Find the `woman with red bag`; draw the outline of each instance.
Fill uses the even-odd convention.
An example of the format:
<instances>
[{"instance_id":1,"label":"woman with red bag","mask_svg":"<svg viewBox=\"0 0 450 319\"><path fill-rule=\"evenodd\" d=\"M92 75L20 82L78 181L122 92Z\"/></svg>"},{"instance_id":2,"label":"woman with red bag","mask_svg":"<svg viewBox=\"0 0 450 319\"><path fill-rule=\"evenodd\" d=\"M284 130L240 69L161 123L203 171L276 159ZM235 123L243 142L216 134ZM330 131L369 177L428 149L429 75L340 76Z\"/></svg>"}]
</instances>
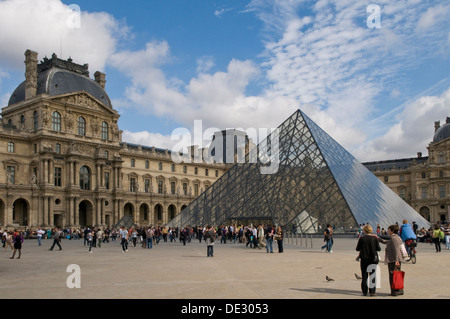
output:
<instances>
[{"instance_id":1,"label":"woman with red bag","mask_svg":"<svg viewBox=\"0 0 450 319\"><path fill-rule=\"evenodd\" d=\"M385 260L388 265L389 276L389 280L391 289L391 296L403 295L404 293L402 282L399 287L395 285L396 280L394 280L394 271L397 271L401 273L401 262L403 259L401 252L402 239L398 236L399 226L397 225L392 225L388 227L388 233L391 238L387 241L386 246Z\"/></svg>"}]
</instances>

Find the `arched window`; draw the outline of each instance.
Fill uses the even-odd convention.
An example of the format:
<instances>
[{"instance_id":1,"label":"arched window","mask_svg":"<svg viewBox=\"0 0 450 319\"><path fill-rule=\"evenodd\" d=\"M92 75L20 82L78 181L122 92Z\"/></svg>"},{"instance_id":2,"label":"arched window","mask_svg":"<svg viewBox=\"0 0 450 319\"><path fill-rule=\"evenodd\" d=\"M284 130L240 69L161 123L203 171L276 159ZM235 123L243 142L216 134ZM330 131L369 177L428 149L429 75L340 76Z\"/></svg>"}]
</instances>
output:
<instances>
[{"instance_id":1,"label":"arched window","mask_svg":"<svg viewBox=\"0 0 450 319\"><path fill-rule=\"evenodd\" d=\"M101 125L101 139L106 140L108 139L108 125L107 123L103 121Z\"/></svg>"},{"instance_id":2,"label":"arched window","mask_svg":"<svg viewBox=\"0 0 450 319\"><path fill-rule=\"evenodd\" d=\"M60 132L61 130L61 116L59 112L55 111L52 114L52 130Z\"/></svg>"},{"instance_id":3,"label":"arched window","mask_svg":"<svg viewBox=\"0 0 450 319\"><path fill-rule=\"evenodd\" d=\"M78 135L81 136L85 136L86 134L86 120L82 117L80 116L78 119Z\"/></svg>"},{"instance_id":4,"label":"arched window","mask_svg":"<svg viewBox=\"0 0 450 319\"><path fill-rule=\"evenodd\" d=\"M88 167L84 166L83 165L80 169L80 189L83 190L90 190L90 171Z\"/></svg>"},{"instance_id":5,"label":"arched window","mask_svg":"<svg viewBox=\"0 0 450 319\"><path fill-rule=\"evenodd\" d=\"M33 116L33 129L35 132L38 128L38 112L36 111L34 111Z\"/></svg>"}]
</instances>

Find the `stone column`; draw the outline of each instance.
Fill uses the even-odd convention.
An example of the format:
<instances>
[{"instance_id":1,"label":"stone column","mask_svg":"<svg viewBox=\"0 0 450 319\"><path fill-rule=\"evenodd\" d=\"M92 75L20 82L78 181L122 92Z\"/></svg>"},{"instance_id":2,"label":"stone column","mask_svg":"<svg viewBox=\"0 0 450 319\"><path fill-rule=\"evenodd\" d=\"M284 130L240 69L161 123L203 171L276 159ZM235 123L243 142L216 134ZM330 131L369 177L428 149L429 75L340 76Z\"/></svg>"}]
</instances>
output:
<instances>
[{"instance_id":1,"label":"stone column","mask_svg":"<svg viewBox=\"0 0 450 319\"><path fill-rule=\"evenodd\" d=\"M75 217L74 224L75 226L79 226L79 214L78 199L79 198L75 197L73 199L74 219Z\"/></svg>"},{"instance_id":2,"label":"stone column","mask_svg":"<svg viewBox=\"0 0 450 319\"><path fill-rule=\"evenodd\" d=\"M45 226L49 226L49 215L48 196L43 196L43 225Z\"/></svg>"}]
</instances>

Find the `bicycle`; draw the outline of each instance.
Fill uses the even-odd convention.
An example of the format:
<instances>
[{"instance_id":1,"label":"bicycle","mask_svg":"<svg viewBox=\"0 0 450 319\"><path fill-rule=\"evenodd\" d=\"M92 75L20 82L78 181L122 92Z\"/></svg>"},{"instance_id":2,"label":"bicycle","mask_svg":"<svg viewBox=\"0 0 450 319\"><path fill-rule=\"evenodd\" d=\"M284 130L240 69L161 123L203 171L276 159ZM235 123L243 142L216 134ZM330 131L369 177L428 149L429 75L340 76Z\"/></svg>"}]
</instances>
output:
<instances>
[{"instance_id":1,"label":"bicycle","mask_svg":"<svg viewBox=\"0 0 450 319\"><path fill-rule=\"evenodd\" d=\"M416 255L417 251L416 250L417 244L415 241L411 240L407 240L405 243L406 246L408 251L409 259L405 261L411 261L412 264L415 264L417 260Z\"/></svg>"}]
</instances>

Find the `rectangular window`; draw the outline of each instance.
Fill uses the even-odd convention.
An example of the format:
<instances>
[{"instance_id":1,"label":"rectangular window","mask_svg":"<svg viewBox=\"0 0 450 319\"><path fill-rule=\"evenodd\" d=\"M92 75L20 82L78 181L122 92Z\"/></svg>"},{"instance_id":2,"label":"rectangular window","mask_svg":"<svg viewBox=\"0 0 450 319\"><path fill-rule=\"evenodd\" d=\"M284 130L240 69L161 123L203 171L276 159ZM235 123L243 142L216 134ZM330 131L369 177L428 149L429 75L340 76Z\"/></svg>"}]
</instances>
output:
<instances>
[{"instance_id":1,"label":"rectangular window","mask_svg":"<svg viewBox=\"0 0 450 319\"><path fill-rule=\"evenodd\" d=\"M134 178L130 178L130 190L131 192L135 192L136 190L136 179Z\"/></svg>"},{"instance_id":2,"label":"rectangular window","mask_svg":"<svg viewBox=\"0 0 450 319\"><path fill-rule=\"evenodd\" d=\"M52 113L52 130L60 132L61 130L61 117L60 113L59 113L55 111L55 112Z\"/></svg>"},{"instance_id":3,"label":"rectangular window","mask_svg":"<svg viewBox=\"0 0 450 319\"><path fill-rule=\"evenodd\" d=\"M105 184L105 188L108 189L110 188L110 174L109 172L105 172L104 176L105 180L104 179Z\"/></svg>"},{"instance_id":4,"label":"rectangular window","mask_svg":"<svg viewBox=\"0 0 450 319\"><path fill-rule=\"evenodd\" d=\"M188 185L187 183L183 183L183 195L186 195L184 196L188 195Z\"/></svg>"},{"instance_id":5,"label":"rectangular window","mask_svg":"<svg viewBox=\"0 0 450 319\"><path fill-rule=\"evenodd\" d=\"M441 198L445 198L446 193L445 190L445 186L439 186L439 197Z\"/></svg>"},{"instance_id":6,"label":"rectangular window","mask_svg":"<svg viewBox=\"0 0 450 319\"><path fill-rule=\"evenodd\" d=\"M158 192L159 194L163 194L163 182L164 181L160 180L158 182Z\"/></svg>"},{"instance_id":7,"label":"rectangular window","mask_svg":"<svg viewBox=\"0 0 450 319\"><path fill-rule=\"evenodd\" d=\"M61 175L62 170L61 167L55 167L54 176L54 185L58 187L60 187L62 186Z\"/></svg>"},{"instance_id":8,"label":"rectangular window","mask_svg":"<svg viewBox=\"0 0 450 319\"><path fill-rule=\"evenodd\" d=\"M171 184L171 194L174 195L176 194L176 182L172 181Z\"/></svg>"},{"instance_id":9,"label":"rectangular window","mask_svg":"<svg viewBox=\"0 0 450 319\"><path fill-rule=\"evenodd\" d=\"M406 195L405 189L400 189L399 192L399 197L403 199L404 200L405 199L405 195Z\"/></svg>"},{"instance_id":10,"label":"rectangular window","mask_svg":"<svg viewBox=\"0 0 450 319\"><path fill-rule=\"evenodd\" d=\"M7 182L9 182L11 184L15 184L15 166L7 166Z\"/></svg>"},{"instance_id":11,"label":"rectangular window","mask_svg":"<svg viewBox=\"0 0 450 319\"><path fill-rule=\"evenodd\" d=\"M12 142L8 142L7 151L10 153L14 153L14 143Z\"/></svg>"},{"instance_id":12,"label":"rectangular window","mask_svg":"<svg viewBox=\"0 0 450 319\"><path fill-rule=\"evenodd\" d=\"M145 179L144 182L144 189L146 193L149 193L150 191L150 181L149 179Z\"/></svg>"},{"instance_id":13,"label":"rectangular window","mask_svg":"<svg viewBox=\"0 0 450 319\"><path fill-rule=\"evenodd\" d=\"M194 196L198 196L199 194L199 185L198 184L194 184Z\"/></svg>"},{"instance_id":14,"label":"rectangular window","mask_svg":"<svg viewBox=\"0 0 450 319\"><path fill-rule=\"evenodd\" d=\"M423 199L427 199L427 187L421 187L421 198Z\"/></svg>"},{"instance_id":15,"label":"rectangular window","mask_svg":"<svg viewBox=\"0 0 450 319\"><path fill-rule=\"evenodd\" d=\"M209 174L209 170L207 169L205 169L205 176L208 176Z\"/></svg>"}]
</instances>

